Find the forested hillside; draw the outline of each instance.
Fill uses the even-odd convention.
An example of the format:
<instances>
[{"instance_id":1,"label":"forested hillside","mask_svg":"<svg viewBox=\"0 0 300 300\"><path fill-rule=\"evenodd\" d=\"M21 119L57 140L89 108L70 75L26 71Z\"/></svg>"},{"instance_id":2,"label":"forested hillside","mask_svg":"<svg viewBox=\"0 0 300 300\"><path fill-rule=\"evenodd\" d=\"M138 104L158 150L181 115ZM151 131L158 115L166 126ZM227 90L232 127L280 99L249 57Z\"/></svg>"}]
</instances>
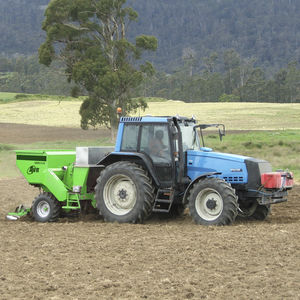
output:
<instances>
[{"instance_id":1,"label":"forested hillside","mask_svg":"<svg viewBox=\"0 0 300 300\"><path fill-rule=\"evenodd\" d=\"M151 58L160 69L169 72L182 65L182 56L185 48L192 49L196 58L200 59L215 51L222 54L226 49L233 48L243 57L255 57L257 65L269 69L269 73L285 65L290 61L300 59L300 53L298 48L300 41L300 0L292 0L207 0L129 0L128 4L134 7L139 12L139 22L131 27L132 36L142 33L156 35L159 40L159 49ZM11 0L9 1L0 1L0 53L7 54L20 53L29 54L37 51L44 35L40 28L45 7L50 0ZM197 67L201 68L201 61Z\"/></svg>"},{"instance_id":2,"label":"forested hillside","mask_svg":"<svg viewBox=\"0 0 300 300\"><path fill-rule=\"evenodd\" d=\"M49 0L11 0L7 1L1 0L0 3L0 53L8 55L17 53L20 54L31 54L37 51L40 44L43 40L43 34L41 29L41 25L43 18L44 11L48 4Z\"/></svg>"},{"instance_id":3,"label":"forested hillside","mask_svg":"<svg viewBox=\"0 0 300 300\"><path fill-rule=\"evenodd\" d=\"M211 101L246 101L269 102L300 102L300 17L300 0L140 0L127 0L128 5L132 6L139 13L139 21L130 25L130 39L141 34L155 35L159 43L158 50L145 58L153 62L157 72L153 79L147 81L135 92L135 96L155 96L192 102ZM0 2L0 91L32 93L69 94L72 88L66 81L63 73L57 64L49 68L39 65L36 54L40 45L45 39L45 34L41 29L44 11L50 0L11 0Z\"/></svg>"},{"instance_id":4,"label":"forested hillside","mask_svg":"<svg viewBox=\"0 0 300 300\"><path fill-rule=\"evenodd\" d=\"M293 59L299 61L300 53L298 47L300 43L300 0L294 0L183 0L160 0L140 1L132 1L141 16L139 24L134 28L137 32L141 31L158 36L160 43L160 47L155 58L156 62L168 69L180 64L184 48L192 48L197 58L201 58L214 51L222 53L227 49L234 48L243 58L252 57L256 59L256 64L260 66L271 70L278 69Z\"/></svg>"}]
</instances>

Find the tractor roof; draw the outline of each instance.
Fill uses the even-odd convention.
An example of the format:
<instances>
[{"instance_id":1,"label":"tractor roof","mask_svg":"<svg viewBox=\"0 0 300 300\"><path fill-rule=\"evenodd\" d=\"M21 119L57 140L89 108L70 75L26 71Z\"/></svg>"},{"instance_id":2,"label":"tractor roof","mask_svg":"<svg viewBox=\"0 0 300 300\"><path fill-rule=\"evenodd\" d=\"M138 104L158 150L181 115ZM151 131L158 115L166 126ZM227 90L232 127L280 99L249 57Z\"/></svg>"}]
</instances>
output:
<instances>
[{"instance_id":1,"label":"tractor roof","mask_svg":"<svg viewBox=\"0 0 300 300\"><path fill-rule=\"evenodd\" d=\"M174 118L178 120L177 121L181 122L185 121L190 122L194 122L195 124L196 120L194 118L190 118L178 116L144 116L142 117L121 117L120 120L121 123L163 123L167 123L174 119Z\"/></svg>"}]
</instances>

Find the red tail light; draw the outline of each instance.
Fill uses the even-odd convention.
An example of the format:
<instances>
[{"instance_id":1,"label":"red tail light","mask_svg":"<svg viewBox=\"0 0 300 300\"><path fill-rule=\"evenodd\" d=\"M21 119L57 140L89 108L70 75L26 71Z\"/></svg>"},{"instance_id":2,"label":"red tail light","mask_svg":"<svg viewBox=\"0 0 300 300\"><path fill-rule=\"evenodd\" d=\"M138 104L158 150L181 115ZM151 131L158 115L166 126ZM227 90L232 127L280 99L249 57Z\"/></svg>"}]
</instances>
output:
<instances>
[{"instance_id":1,"label":"red tail light","mask_svg":"<svg viewBox=\"0 0 300 300\"><path fill-rule=\"evenodd\" d=\"M269 173L265 173L261 175L261 184L266 188L271 189L275 188L276 189L285 188L289 188L293 186L293 174L289 172L271 172Z\"/></svg>"}]
</instances>

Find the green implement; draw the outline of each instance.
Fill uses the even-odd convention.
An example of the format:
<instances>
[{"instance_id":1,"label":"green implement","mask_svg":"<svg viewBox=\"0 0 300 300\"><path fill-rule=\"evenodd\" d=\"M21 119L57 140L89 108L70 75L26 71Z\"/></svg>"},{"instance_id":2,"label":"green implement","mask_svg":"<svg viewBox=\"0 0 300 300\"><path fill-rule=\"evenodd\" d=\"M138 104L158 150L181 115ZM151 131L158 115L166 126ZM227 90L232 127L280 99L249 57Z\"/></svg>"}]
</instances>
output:
<instances>
[{"instance_id":1,"label":"green implement","mask_svg":"<svg viewBox=\"0 0 300 300\"><path fill-rule=\"evenodd\" d=\"M113 148L101 147L77 147L76 151L66 150L20 150L16 151L16 163L18 167L28 183L40 189L40 195L35 198L31 208L26 209L22 206L7 215L7 219L12 220L16 220L25 215L30 214L37 220L41 222L55 221L59 216L74 212L80 212L83 210L89 210L96 207L96 203L93 189L95 181L103 167L97 164L101 158L108 152L112 152Z\"/></svg>"}]
</instances>

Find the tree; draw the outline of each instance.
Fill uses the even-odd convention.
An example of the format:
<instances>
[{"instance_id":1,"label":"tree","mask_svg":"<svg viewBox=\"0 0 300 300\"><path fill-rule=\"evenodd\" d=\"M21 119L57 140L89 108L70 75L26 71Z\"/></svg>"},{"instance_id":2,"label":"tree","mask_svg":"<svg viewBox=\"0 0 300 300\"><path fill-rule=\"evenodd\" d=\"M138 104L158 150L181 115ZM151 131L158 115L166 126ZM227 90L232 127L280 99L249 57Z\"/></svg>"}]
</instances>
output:
<instances>
[{"instance_id":1,"label":"tree","mask_svg":"<svg viewBox=\"0 0 300 300\"><path fill-rule=\"evenodd\" d=\"M189 71L189 77L192 77L193 75L193 69L196 63L196 51L193 49L189 47L188 48L184 48L182 52L182 58L184 62L186 68L187 67Z\"/></svg>"},{"instance_id":2,"label":"tree","mask_svg":"<svg viewBox=\"0 0 300 300\"><path fill-rule=\"evenodd\" d=\"M250 69L249 72L245 78L247 80L244 80L243 84L239 89L240 99L241 101L250 102L256 102L267 101L266 95L264 95L265 87L266 83L265 79L265 75L263 71L259 68L253 68L255 69Z\"/></svg>"},{"instance_id":3,"label":"tree","mask_svg":"<svg viewBox=\"0 0 300 300\"><path fill-rule=\"evenodd\" d=\"M224 64L224 69L226 73L224 81L225 89L226 93L228 94L232 94L233 90L238 87L240 86L240 66L241 60L239 55L234 49L230 49L225 51L223 56Z\"/></svg>"},{"instance_id":4,"label":"tree","mask_svg":"<svg viewBox=\"0 0 300 300\"><path fill-rule=\"evenodd\" d=\"M297 70L297 62L293 61L288 64L288 72L286 80L287 88L288 86L289 96L289 102L295 102L299 96L300 84L300 72L298 68Z\"/></svg>"},{"instance_id":5,"label":"tree","mask_svg":"<svg viewBox=\"0 0 300 300\"><path fill-rule=\"evenodd\" d=\"M135 43L128 41L126 36L129 24L137 19L138 15L132 8L125 6L127 0L52 0L46 10L43 28L47 35L46 41L39 47L39 58L41 63L48 66L56 59L60 59L64 62L66 75L69 81L74 81L80 88L88 93L88 97L83 103L80 109L81 119L81 128L86 129L90 126L105 125L112 130L112 138L114 138L117 121L116 107L121 107L125 115L140 107L145 109L146 103L142 101L132 101L131 96L132 91L139 86L145 76L153 75L154 69L150 62L146 62L137 66L136 61L140 59L144 50L156 51L157 47L157 39L152 36L141 35L135 39Z\"/></svg>"}]
</instances>

